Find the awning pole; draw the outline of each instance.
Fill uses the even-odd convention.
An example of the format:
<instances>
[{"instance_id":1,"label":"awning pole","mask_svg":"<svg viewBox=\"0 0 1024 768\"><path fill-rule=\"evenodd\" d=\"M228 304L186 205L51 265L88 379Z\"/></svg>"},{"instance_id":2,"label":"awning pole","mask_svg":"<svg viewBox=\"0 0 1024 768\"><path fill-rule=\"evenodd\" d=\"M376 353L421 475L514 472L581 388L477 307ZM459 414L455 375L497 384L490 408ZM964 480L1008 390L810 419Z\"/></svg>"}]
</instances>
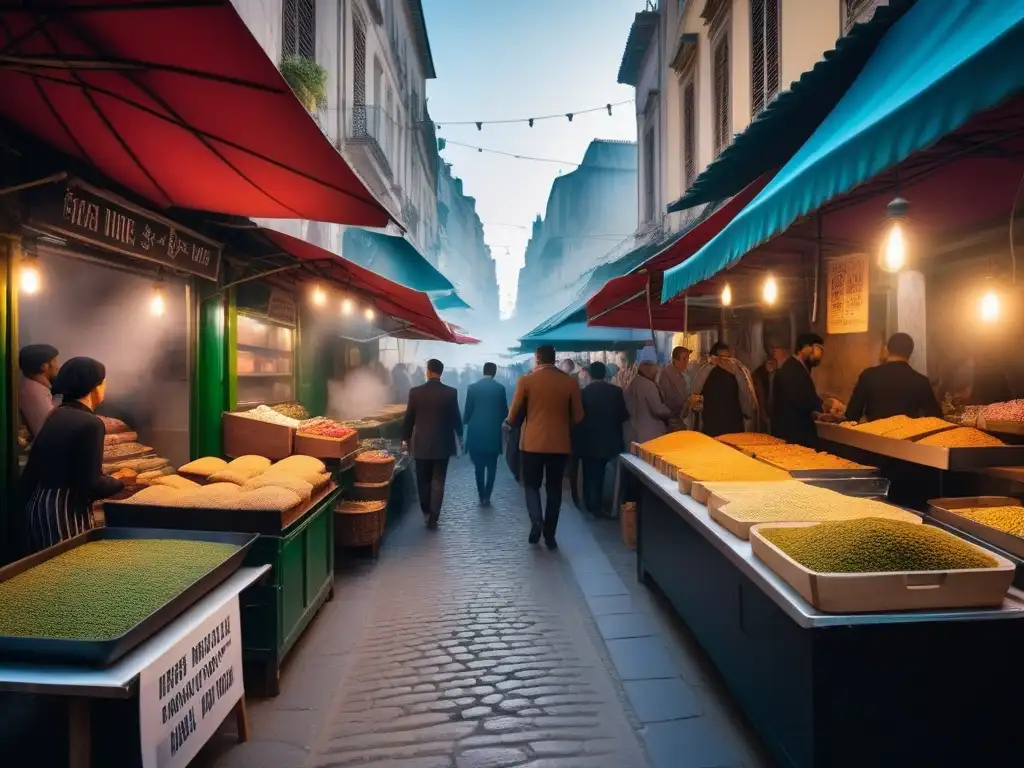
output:
<instances>
[{"instance_id":1,"label":"awning pole","mask_svg":"<svg viewBox=\"0 0 1024 768\"><path fill-rule=\"evenodd\" d=\"M815 253L815 259L813 285L813 292L810 321L813 328L817 321L820 286L820 276L823 251L823 226L821 213L816 213L817 235Z\"/></svg>"},{"instance_id":2,"label":"awning pole","mask_svg":"<svg viewBox=\"0 0 1024 768\"><path fill-rule=\"evenodd\" d=\"M0 196L6 195L41 186L66 180L69 175L65 172L58 172L49 176L36 180L4 188L0 188Z\"/></svg>"},{"instance_id":3,"label":"awning pole","mask_svg":"<svg viewBox=\"0 0 1024 768\"><path fill-rule=\"evenodd\" d=\"M655 332L653 326L653 318L651 296L651 281L650 274L648 271L647 278L647 286L646 295L648 319L652 342L656 344Z\"/></svg>"},{"instance_id":4,"label":"awning pole","mask_svg":"<svg viewBox=\"0 0 1024 768\"><path fill-rule=\"evenodd\" d=\"M684 290L683 299L684 314L683 323L683 332L684 336L688 335L688 313L689 303L688 292Z\"/></svg>"}]
</instances>

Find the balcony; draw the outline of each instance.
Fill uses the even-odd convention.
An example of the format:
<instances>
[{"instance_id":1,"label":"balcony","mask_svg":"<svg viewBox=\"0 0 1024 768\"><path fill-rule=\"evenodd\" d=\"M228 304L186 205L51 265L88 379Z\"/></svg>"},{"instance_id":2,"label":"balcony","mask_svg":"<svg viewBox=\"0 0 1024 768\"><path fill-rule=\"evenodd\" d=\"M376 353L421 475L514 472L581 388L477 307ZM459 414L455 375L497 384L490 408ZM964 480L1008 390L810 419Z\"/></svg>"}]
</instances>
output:
<instances>
[{"instance_id":1,"label":"balcony","mask_svg":"<svg viewBox=\"0 0 1024 768\"><path fill-rule=\"evenodd\" d=\"M348 110L346 122L346 134L345 145L356 150L351 159L358 166L364 177L369 170L372 176L379 177L379 184L375 184L378 188L382 188L393 182L394 174L390 159L398 139L398 131L392 120L385 112L383 108L375 105L359 105Z\"/></svg>"}]
</instances>

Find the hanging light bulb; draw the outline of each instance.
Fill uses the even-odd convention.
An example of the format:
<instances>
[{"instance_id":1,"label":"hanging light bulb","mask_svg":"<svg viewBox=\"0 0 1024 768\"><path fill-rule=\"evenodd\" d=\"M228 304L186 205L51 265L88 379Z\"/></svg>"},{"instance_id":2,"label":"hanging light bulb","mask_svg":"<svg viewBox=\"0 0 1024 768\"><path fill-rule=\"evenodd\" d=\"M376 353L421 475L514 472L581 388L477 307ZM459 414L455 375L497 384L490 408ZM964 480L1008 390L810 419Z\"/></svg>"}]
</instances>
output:
<instances>
[{"instance_id":1,"label":"hanging light bulb","mask_svg":"<svg viewBox=\"0 0 1024 768\"><path fill-rule=\"evenodd\" d=\"M778 297L778 288L775 279L770 274L766 279L763 288L763 297L765 302L769 305L774 305Z\"/></svg>"},{"instance_id":2,"label":"hanging light bulb","mask_svg":"<svg viewBox=\"0 0 1024 768\"><path fill-rule=\"evenodd\" d=\"M364 313L364 315L367 321L373 321L375 317L374 309L370 308L367 308Z\"/></svg>"},{"instance_id":3,"label":"hanging light bulb","mask_svg":"<svg viewBox=\"0 0 1024 768\"><path fill-rule=\"evenodd\" d=\"M906 266L907 260L907 248L906 215L909 208L909 202L902 197L896 196L887 206L888 227L883 237L882 248L880 256L880 266L885 272L896 273Z\"/></svg>"},{"instance_id":4,"label":"hanging light bulb","mask_svg":"<svg viewBox=\"0 0 1024 768\"><path fill-rule=\"evenodd\" d=\"M341 310L342 314L346 316L351 315L353 308L353 304L351 299L345 297L341 304Z\"/></svg>"},{"instance_id":5,"label":"hanging light bulb","mask_svg":"<svg viewBox=\"0 0 1024 768\"><path fill-rule=\"evenodd\" d=\"M326 302L327 296L323 289L318 285L316 285L312 294L312 300L314 305L319 306L323 306Z\"/></svg>"},{"instance_id":6,"label":"hanging light bulb","mask_svg":"<svg viewBox=\"0 0 1024 768\"><path fill-rule=\"evenodd\" d=\"M721 303L723 307L727 307L731 305L732 301L732 296L730 284L726 283L722 291L721 298Z\"/></svg>"},{"instance_id":7,"label":"hanging light bulb","mask_svg":"<svg viewBox=\"0 0 1024 768\"><path fill-rule=\"evenodd\" d=\"M41 284L41 279L39 271L34 258L30 257L21 262L19 272L19 283L21 292L27 295L33 295L39 292Z\"/></svg>"},{"instance_id":8,"label":"hanging light bulb","mask_svg":"<svg viewBox=\"0 0 1024 768\"><path fill-rule=\"evenodd\" d=\"M982 296L979 303L979 314L982 321L987 323L996 322L1000 316L1001 303L998 294L993 290L989 288Z\"/></svg>"},{"instance_id":9,"label":"hanging light bulb","mask_svg":"<svg viewBox=\"0 0 1024 768\"><path fill-rule=\"evenodd\" d=\"M165 314L166 306L163 283L158 281L153 287L150 302L150 313L155 317L161 317Z\"/></svg>"}]
</instances>

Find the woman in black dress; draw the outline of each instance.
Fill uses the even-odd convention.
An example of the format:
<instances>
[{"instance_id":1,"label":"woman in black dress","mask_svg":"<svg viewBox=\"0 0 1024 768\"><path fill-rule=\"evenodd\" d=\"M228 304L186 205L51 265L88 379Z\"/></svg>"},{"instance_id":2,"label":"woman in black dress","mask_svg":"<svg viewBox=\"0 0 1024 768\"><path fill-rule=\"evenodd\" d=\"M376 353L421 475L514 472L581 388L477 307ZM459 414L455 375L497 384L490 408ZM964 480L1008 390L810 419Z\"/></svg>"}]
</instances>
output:
<instances>
[{"instance_id":1,"label":"woman in black dress","mask_svg":"<svg viewBox=\"0 0 1024 768\"><path fill-rule=\"evenodd\" d=\"M92 528L91 507L93 502L116 494L124 487L121 480L102 474L105 428L94 412L104 398L106 373L103 364L90 358L76 357L64 363L53 383L53 392L63 396L63 402L47 419L33 443L22 481L27 503L26 508L31 552L36 552Z\"/></svg>"}]
</instances>

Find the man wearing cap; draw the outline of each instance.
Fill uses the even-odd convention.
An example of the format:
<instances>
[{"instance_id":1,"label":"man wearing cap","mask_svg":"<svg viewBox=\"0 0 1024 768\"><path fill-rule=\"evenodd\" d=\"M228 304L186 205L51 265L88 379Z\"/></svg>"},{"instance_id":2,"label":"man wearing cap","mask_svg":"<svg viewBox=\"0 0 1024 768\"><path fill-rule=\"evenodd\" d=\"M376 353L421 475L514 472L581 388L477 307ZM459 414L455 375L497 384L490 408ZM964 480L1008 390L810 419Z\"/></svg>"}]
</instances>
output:
<instances>
[{"instance_id":1,"label":"man wearing cap","mask_svg":"<svg viewBox=\"0 0 1024 768\"><path fill-rule=\"evenodd\" d=\"M689 386L685 377L685 372L689 363L691 351L684 346L677 346L672 351L672 357L670 365L663 370L658 381L658 385L666 405L671 413L668 423L668 431L679 431L686 428L684 420L689 412L688 402L689 396Z\"/></svg>"},{"instance_id":2,"label":"man wearing cap","mask_svg":"<svg viewBox=\"0 0 1024 768\"><path fill-rule=\"evenodd\" d=\"M34 344L22 348L19 353L19 366L22 376L19 386L19 409L24 423L33 439L37 436L42 426L54 408L54 399L52 391L52 383L59 369L57 360L59 353L55 347L44 344Z\"/></svg>"},{"instance_id":3,"label":"man wearing cap","mask_svg":"<svg viewBox=\"0 0 1024 768\"><path fill-rule=\"evenodd\" d=\"M667 424L672 414L664 402L656 381L658 375L657 354L654 346L646 346L639 352L637 374L627 386L624 393L629 414L629 426L630 440L641 443L651 440L667 433L668 429Z\"/></svg>"}]
</instances>

